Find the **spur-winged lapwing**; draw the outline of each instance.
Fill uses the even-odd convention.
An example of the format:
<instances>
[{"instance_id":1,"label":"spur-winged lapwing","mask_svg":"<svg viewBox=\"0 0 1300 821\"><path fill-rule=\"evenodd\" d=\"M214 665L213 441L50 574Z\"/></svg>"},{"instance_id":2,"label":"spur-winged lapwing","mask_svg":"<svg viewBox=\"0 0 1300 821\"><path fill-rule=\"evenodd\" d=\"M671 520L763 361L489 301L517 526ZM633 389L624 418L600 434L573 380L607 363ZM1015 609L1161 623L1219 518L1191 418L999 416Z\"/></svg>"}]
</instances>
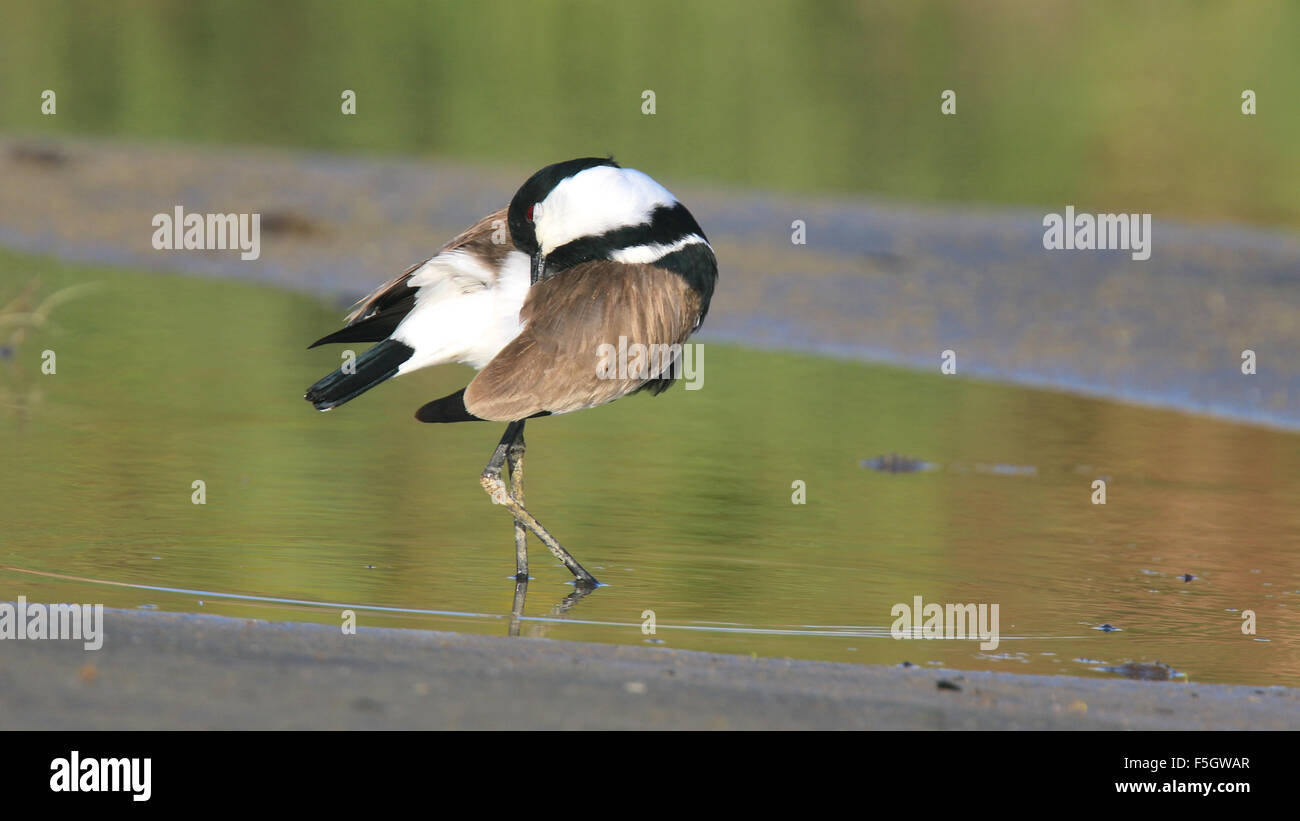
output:
<instances>
[{"instance_id":1,"label":"spur-winged lapwing","mask_svg":"<svg viewBox=\"0 0 1300 821\"><path fill-rule=\"evenodd\" d=\"M482 474L481 482L495 503L504 505L514 514L518 580L527 580L526 531L531 530L575 576L577 585L591 588L598 583L524 507L522 472L525 419L591 408L638 391L663 392L677 376L682 343L699 327L707 312L718 274L713 250L692 215L669 191L642 172L621 167L611 159L584 158L551 165L535 173L518 191L507 208L487 216L428 259L378 288L358 303L346 319L347 326L311 345L378 341L348 368L335 371L310 387L304 397L322 412L337 407L389 378L424 367L451 362L468 364L480 371L465 389L422 406L415 415L422 422L500 421L510 423ZM639 368L611 367L610 350L630 350L635 343L665 354L638 360ZM509 489L501 475L508 466Z\"/></svg>"}]
</instances>

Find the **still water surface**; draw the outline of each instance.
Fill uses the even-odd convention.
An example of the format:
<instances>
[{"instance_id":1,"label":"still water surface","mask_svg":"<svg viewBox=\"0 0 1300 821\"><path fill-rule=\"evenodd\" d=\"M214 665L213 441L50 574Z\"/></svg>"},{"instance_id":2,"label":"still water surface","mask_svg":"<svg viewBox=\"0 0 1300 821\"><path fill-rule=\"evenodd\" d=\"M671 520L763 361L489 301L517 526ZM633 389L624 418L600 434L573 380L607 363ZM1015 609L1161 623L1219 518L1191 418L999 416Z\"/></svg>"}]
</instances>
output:
<instances>
[{"instance_id":1,"label":"still water surface","mask_svg":"<svg viewBox=\"0 0 1300 821\"><path fill-rule=\"evenodd\" d=\"M1107 676L1102 667L1161 660L1195 681L1300 685L1299 435L1070 396L822 358L754 352L706 342L704 386L528 424L528 506L606 586L570 606L571 578L536 542L521 635L850 662ZM304 347L338 322L338 311L297 294L252 285L69 267L6 254L0 257L0 309L21 295L39 270L41 295L88 280L98 288L57 307L46 325L0 341L0 600L68 601L328 623L351 607L363 626L398 626L506 635L511 629L513 546L509 516L489 503L477 479L501 432L495 424L420 425L411 416L419 404L463 386L472 372L451 366L402 378L329 415L316 413L300 398L304 387L337 364L337 352ZM926 602L999 604L1001 644L991 652L970 641L899 641L890 637L891 609L919 595ZM925 462L924 470L888 473L872 460L894 454ZM41 374L43 350L57 352L57 373ZM1092 504L1096 479L1106 480L1106 505ZM192 504L194 481L206 483L206 505ZM1255 612L1256 635L1241 632L1245 610ZM806 504L792 503L794 482L806 483ZM654 610L656 634L641 630L646 610Z\"/></svg>"}]
</instances>

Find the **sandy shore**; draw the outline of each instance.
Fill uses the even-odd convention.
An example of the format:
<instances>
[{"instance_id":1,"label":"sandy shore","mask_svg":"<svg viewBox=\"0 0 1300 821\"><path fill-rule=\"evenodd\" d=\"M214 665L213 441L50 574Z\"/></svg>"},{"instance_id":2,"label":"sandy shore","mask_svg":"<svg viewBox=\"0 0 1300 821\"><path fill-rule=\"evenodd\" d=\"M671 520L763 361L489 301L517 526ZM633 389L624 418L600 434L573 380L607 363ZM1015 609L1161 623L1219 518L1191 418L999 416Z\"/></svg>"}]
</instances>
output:
<instances>
[{"instance_id":1,"label":"sandy shore","mask_svg":"<svg viewBox=\"0 0 1300 821\"><path fill-rule=\"evenodd\" d=\"M895 668L743 657L663 649L363 627L353 636L325 626L167 613L106 610L104 648L88 652L76 641L0 641L0 729L701 729L1300 729L1300 690Z\"/></svg>"}]
</instances>

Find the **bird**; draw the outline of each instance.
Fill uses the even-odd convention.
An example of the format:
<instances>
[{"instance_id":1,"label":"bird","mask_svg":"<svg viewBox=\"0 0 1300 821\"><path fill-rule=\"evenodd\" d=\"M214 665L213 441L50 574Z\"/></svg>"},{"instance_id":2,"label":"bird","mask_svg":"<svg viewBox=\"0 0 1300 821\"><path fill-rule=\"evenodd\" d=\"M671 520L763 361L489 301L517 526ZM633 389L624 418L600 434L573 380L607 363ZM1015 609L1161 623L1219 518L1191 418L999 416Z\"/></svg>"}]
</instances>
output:
<instances>
[{"instance_id":1,"label":"bird","mask_svg":"<svg viewBox=\"0 0 1300 821\"><path fill-rule=\"evenodd\" d=\"M719 275L712 245L689 210L667 189L644 172L621 166L610 157L585 157L547 165L527 179L504 208L485 216L428 258L378 287L354 305L342 328L311 344L370 342L378 343L311 386L304 396L318 411L332 410L391 378L452 361L479 371L464 389L421 405L414 417L422 423L505 422L507 427L479 479L493 502L514 514L517 583L528 578L527 533L532 532L573 575L576 587L589 591L600 584L525 507L523 489L524 425L530 419L589 409L637 392L663 393L680 373L683 344L704 322ZM659 354L637 360L632 367L613 367L613 350L631 350L631 342Z\"/></svg>"}]
</instances>

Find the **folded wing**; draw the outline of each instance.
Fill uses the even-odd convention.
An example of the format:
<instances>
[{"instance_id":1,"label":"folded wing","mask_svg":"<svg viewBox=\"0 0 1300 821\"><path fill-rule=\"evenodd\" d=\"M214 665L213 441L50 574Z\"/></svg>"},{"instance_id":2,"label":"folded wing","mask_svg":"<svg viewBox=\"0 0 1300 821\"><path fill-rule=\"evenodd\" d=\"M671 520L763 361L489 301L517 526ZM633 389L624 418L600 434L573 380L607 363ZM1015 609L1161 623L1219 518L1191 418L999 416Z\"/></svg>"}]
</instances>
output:
<instances>
[{"instance_id":1,"label":"folded wing","mask_svg":"<svg viewBox=\"0 0 1300 821\"><path fill-rule=\"evenodd\" d=\"M332 343L357 342L378 342L391 336L398 326L416 306L418 293L422 285L435 284L440 277L453 278L458 265L434 265L426 279L434 282L422 282L417 278L444 254L460 251L461 255L445 257L444 262L482 259L489 269L499 270L507 254L513 250L506 227L506 208L485 217L445 245L430 259L417 264L377 288L359 301L345 318L346 327L314 342L309 348Z\"/></svg>"},{"instance_id":2,"label":"folded wing","mask_svg":"<svg viewBox=\"0 0 1300 821\"><path fill-rule=\"evenodd\" d=\"M484 420L513 421L544 413L559 414L596 406L644 388L666 387L667 370L672 366L672 346L683 344L700 320L700 297L681 275L651 264L614 264L598 261L579 264L531 286L519 314L524 327L480 372L464 392L464 404L469 413ZM621 368L617 351L635 351L637 343L647 347L646 359L626 358L629 367Z\"/></svg>"}]
</instances>

